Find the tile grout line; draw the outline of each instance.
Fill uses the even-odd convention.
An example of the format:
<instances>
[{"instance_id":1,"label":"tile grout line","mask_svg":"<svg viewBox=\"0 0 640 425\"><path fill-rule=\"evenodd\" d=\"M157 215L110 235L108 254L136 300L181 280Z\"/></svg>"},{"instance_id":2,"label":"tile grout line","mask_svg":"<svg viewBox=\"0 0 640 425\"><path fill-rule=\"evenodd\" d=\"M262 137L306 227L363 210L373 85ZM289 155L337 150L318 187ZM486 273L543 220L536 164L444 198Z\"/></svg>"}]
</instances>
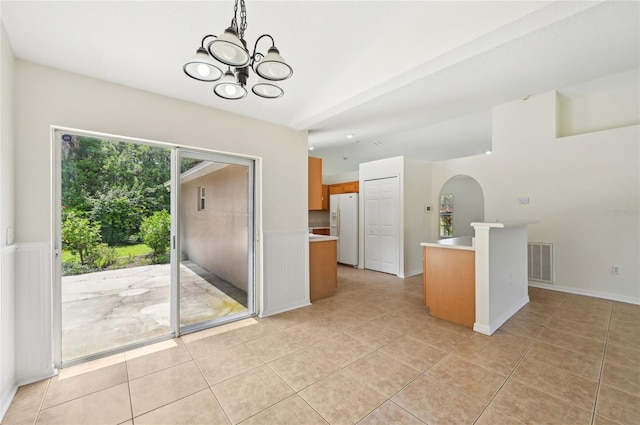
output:
<instances>
[{"instance_id":1,"label":"tile grout line","mask_svg":"<svg viewBox=\"0 0 640 425\"><path fill-rule=\"evenodd\" d=\"M41 400L39 406L33 425L36 425L39 418L41 414L43 405L44 405L44 401L47 393L48 392L52 377L51 379L50 377L47 381L46 387Z\"/></svg>"},{"instance_id":2,"label":"tile grout line","mask_svg":"<svg viewBox=\"0 0 640 425\"><path fill-rule=\"evenodd\" d=\"M512 377L531 349L540 338L547 327L546 325L551 321L561 306L565 301L566 299L558 306L550 317L543 323L542 328L537 335L533 340L529 346L522 355L505 380L498 389L486 405L478 417L474 422L475 425L484 413L487 409L493 402L502 389ZM515 419L520 421L520 418Z\"/></svg>"},{"instance_id":3,"label":"tile grout line","mask_svg":"<svg viewBox=\"0 0 640 425\"><path fill-rule=\"evenodd\" d=\"M611 321L613 316L614 303L612 301L609 317L605 339L604 346L598 380L596 394L592 411L592 415L591 424L594 425L595 421L599 397L602 384L602 379L603 377L605 360L608 347L610 329L611 325Z\"/></svg>"},{"instance_id":4,"label":"tile grout line","mask_svg":"<svg viewBox=\"0 0 640 425\"><path fill-rule=\"evenodd\" d=\"M128 361L127 363L126 355L124 356L125 360L124 362L125 364L125 370L127 378L127 389L129 398L130 416L132 423L134 423L134 417L132 403L132 399L130 383L131 381L129 378Z\"/></svg>"}]
</instances>

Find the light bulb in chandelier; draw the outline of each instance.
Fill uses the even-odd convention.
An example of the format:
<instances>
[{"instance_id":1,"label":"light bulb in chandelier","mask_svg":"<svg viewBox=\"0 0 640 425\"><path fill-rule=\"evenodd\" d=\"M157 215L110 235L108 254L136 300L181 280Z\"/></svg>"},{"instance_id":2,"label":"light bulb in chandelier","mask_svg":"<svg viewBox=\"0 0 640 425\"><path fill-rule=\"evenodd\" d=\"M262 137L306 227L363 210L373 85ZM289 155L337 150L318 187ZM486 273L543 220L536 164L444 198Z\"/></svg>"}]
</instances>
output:
<instances>
[{"instance_id":1,"label":"light bulb in chandelier","mask_svg":"<svg viewBox=\"0 0 640 425\"><path fill-rule=\"evenodd\" d=\"M235 75L231 70L228 70L217 84L213 88L214 93L218 96L225 99L234 100L243 98L247 95L247 91L245 87L237 82Z\"/></svg>"},{"instance_id":2,"label":"light bulb in chandelier","mask_svg":"<svg viewBox=\"0 0 640 425\"><path fill-rule=\"evenodd\" d=\"M197 51L196 54L192 60L184 65L183 69L186 75L200 81L217 81L222 76L222 72L215 64L204 48L200 47Z\"/></svg>"}]
</instances>

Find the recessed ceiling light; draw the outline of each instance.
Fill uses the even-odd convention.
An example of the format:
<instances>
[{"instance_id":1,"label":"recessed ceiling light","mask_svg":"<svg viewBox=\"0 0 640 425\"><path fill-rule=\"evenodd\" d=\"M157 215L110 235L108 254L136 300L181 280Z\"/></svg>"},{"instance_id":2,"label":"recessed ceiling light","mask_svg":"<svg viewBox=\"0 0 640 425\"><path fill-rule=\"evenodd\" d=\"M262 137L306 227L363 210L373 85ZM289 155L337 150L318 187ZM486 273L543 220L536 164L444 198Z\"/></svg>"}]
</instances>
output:
<instances>
[{"instance_id":1,"label":"recessed ceiling light","mask_svg":"<svg viewBox=\"0 0 640 425\"><path fill-rule=\"evenodd\" d=\"M310 152L311 151L315 149L313 148L315 147L311 146L308 148Z\"/></svg>"},{"instance_id":2,"label":"recessed ceiling light","mask_svg":"<svg viewBox=\"0 0 640 425\"><path fill-rule=\"evenodd\" d=\"M492 153L493 152L489 150L484 153L487 155L491 155Z\"/></svg>"},{"instance_id":3,"label":"recessed ceiling light","mask_svg":"<svg viewBox=\"0 0 640 425\"><path fill-rule=\"evenodd\" d=\"M354 133L350 133L352 134L348 134L347 137L349 139L353 138L355 135Z\"/></svg>"}]
</instances>

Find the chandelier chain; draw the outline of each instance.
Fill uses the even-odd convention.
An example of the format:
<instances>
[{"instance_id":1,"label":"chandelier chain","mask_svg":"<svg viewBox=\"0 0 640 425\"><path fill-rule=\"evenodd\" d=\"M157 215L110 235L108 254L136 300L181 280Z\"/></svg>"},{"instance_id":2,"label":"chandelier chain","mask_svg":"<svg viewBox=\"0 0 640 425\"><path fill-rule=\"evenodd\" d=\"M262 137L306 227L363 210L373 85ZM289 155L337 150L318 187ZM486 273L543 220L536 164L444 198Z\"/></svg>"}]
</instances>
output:
<instances>
[{"instance_id":1,"label":"chandelier chain","mask_svg":"<svg viewBox=\"0 0 640 425\"><path fill-rule=\"evenodd\" d=\"M244 39L244 33L247 27L247 18L245 0L240 0L241 9L240 13L241 23L239 29L239 33L240 39Z\"/></svg>"}]
</instances>

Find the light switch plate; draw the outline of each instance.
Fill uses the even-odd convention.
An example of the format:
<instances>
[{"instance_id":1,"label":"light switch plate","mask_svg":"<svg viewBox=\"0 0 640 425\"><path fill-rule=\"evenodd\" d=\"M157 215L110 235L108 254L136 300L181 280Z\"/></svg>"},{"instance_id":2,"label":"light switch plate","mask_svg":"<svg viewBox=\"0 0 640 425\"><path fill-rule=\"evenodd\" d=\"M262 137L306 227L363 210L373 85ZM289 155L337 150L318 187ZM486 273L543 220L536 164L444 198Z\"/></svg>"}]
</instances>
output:
<instances>
[{"instance_id":1,"label":"light switch plate","mask_svg":"<svg viewBox=\"0 0 640 425\"><path fill-rule=\"evenodd\" d=\"M529 197L520 197L519 200L519 204L528 204L529 202Z\"/></svg>"}]
</instances>

